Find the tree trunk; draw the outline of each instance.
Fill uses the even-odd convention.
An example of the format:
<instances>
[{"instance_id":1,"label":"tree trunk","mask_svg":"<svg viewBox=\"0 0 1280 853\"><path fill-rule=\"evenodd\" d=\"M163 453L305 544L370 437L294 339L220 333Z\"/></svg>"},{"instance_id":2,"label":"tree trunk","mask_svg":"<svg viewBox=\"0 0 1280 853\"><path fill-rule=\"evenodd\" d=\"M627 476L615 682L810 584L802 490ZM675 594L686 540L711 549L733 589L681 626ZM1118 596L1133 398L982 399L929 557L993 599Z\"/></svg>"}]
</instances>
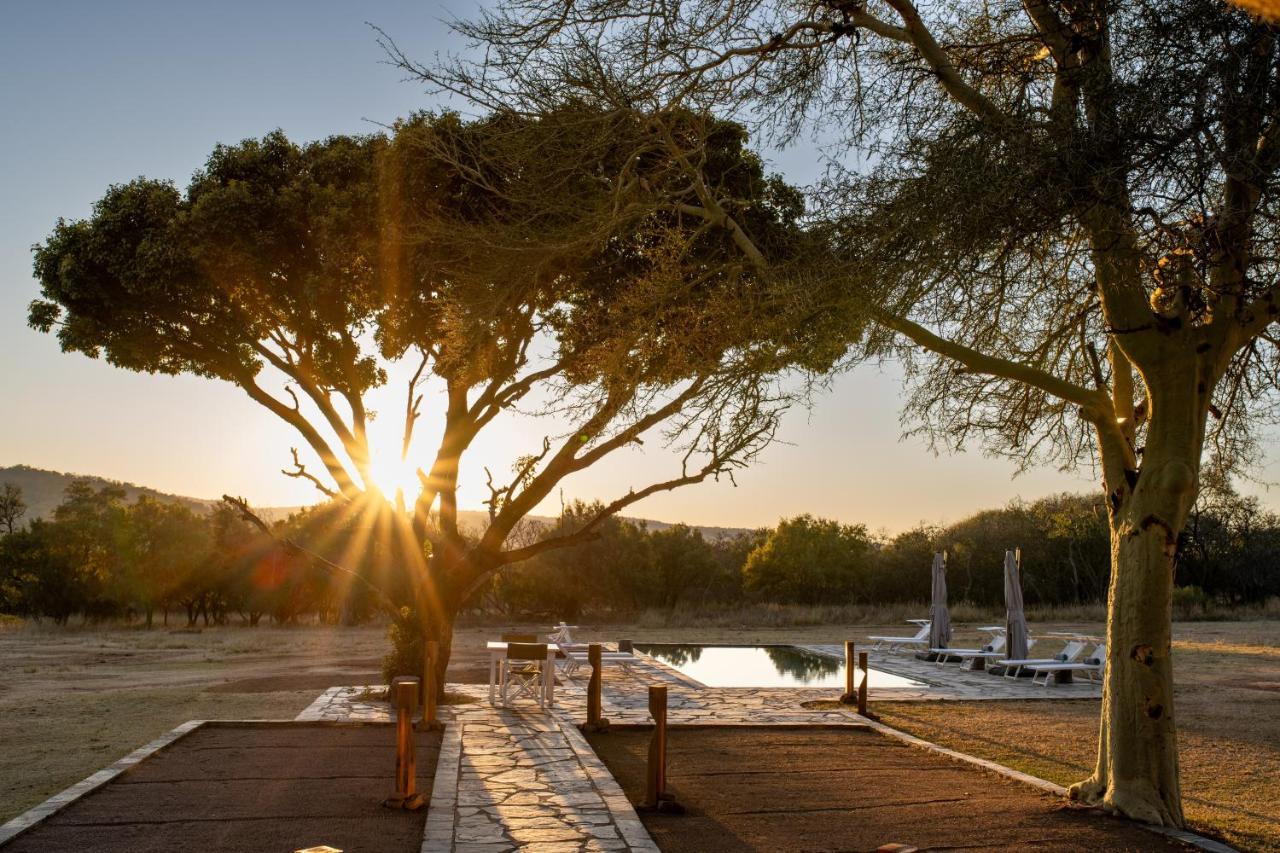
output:
<instances>
[{"instance_id":1,"label":"tree trunk","mask_svg":"<svg viewBox=\"0 0 1280 853\"><path fill-rule=\"evenodd\" d=\"M428 641L433 641L439 644L434 675L437 701L443 699L446 681L446 673L451 655L456 609L448 612L441 612L433 619L428 620L423 626L423 672L425 678L426 650Z\"/></svg>"},{"instance_id":2,"label":"tree trunk","mask_svg":"<svg viewBox=\"0 0 1280 853\"><path fill-rule=\"evenodd\" d=\"M1124 471L1119 479L1109 475L1107 485L1111 511L1111 576L1108 599L1107 658L1101 714L1098 755L1093 776L1071 788L1072 798L1156 825L1183 826L1173 699L1173 671L1171 655L1171 610L1177 540L1195 498L1206 408L1185 377L1179 383L1175 373L1163 391L1152 387L1153 412L1140 471ZM1104 468L1108 467L1107 446L1103 444Z\"/></svg>"},{"instance_id":3,"label":"tree trunk","mask_svg":"<svg viewBox=\"0 0 1280 853\"><path fill-rule=\"evenodd\" d=\"M454 628L458 612L476 587L494 571L497 567L483 562L473 553L455 553L439 553L432 558L427 567L424 581L417 593L417 611L422 638L423 672L425 668L426 641L435 641L440 645L435 676L437 697L443 697L448 665L451 657Z\"/></svg>"},{"instance_id":4,"label":"tree trunk","mask_svg":"<svg viewBox=\"0 0 1280 853\"><path fill-rule=\"evenodd\" d=\"M145 610L145 629L149 631L153 626L153 620L154 608L149 606Z\"/></svg>"}]
</instances>

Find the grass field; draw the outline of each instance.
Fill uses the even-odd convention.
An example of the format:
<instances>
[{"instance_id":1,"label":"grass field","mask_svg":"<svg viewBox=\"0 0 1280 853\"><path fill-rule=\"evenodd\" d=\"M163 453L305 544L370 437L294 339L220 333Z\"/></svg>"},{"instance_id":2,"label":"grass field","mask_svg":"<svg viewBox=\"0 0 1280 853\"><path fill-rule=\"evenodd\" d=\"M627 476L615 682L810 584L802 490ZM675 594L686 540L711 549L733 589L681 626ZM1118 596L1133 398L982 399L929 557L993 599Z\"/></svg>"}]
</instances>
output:
<instances>
[{"instance_id":1,"label":"grass field","mask_svg":"<svg viewBox=\"0 0 1280 853\"><path fill-rule=\"evenodd\" d=\"M8 819L187 719L292 718L329 685L378 682L379 661L387 646L383 628L215 628L196 633L126 629L107 630L9 625L0 632L0 820ZM1192 822L1249 849L1280 849L1280 621L1179 623L1174 627L1178 690L1176 699L1187 816ZM1087 774L1096 739L1096 703L1043 701L986 703L883 703L873 707L888 723L944 745L993 759L1064 784ZM836 642L899 626L868 624L751 627L726 623L702 627L657 625L645 623L582 629L582 638L699 642ZM483 641L497 632L496 627L460 628L450 677L455 680L483 680ZM1096 623L1038 624L1040 630L1062 628L1101 631Z\"/></svg>"}]
</instances>

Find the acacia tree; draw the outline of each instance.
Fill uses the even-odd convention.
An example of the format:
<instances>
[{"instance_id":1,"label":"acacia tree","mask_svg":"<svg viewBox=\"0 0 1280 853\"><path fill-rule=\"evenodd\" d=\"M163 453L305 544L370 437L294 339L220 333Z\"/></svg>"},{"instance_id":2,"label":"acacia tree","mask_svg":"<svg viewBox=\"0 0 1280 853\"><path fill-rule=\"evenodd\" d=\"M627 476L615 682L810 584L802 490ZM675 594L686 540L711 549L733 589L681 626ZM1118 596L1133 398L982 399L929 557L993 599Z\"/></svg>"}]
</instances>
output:
<instances>
[{"instance_id":1,"label":"acacia tree","mask_svg":"<svg viewBox=\"0 0 1280 853\"><path fill-rule=\"evenodd\" d=\"M687 104L756 118L788 142L815 131L828 142L837 162L819 195L827 208L819 223L831 252L815 254L811 273L839 283L869 307L878 323L862 341L872 350L901 356L914 389L909 411L932 440L948 446L979 438L989 451L1031 461L1097 462L1109 509L1111 544L1107 670L1096 768L1071 796L1155 824L1183 823L1173 707L1170 613L1176 543L1192 506L1207 445L1236 463L1249 459L1251 426L1267 413L1277 369L1276 169L1280 164L1280 55L1274 27L1215 0L960 1L920 8L910 0L716 3L711 0L512 0L458 29L486 48L484 69L462 60L416 70L439 86L484 102L586 89L623 94L618 103Z\"/></svg>"},{"instance_id":2,"label":"acacia tree","mask_svg":"<svg viewBox=\"0 0 1280 853\"><path fill-rule=\"evenodd\" d=\"M671 163L658 149L636 156L649 125L638 116L572 105L535 121L508 113L467 123L454 116L419 116L397 126L392 137L339 137L300 147L279 134L216 149L184 193L169 183L142 179L109 189L87 221L61 222L34 256L44 296L29 309L33 327L57 334L62 347L136 371L201 375L233 383L296 431L306 446L284 473L308 481L359 519L366 535L349 537L350 551L330 564L338 569L373 549L382 555L390 610L408 602L418 635L438 641L447 663L455 613L472 592L502 566L587 539L606 518L652 494L732 474L766 445L792 396L777 380L792 367L824 369L840 353L809 334L797 307L743 263L724 230L707 230L668 202L664 187L687 176L687 163ZM698 142L708 154L695 168L739 199L736 215L781 260L801 213L799 194L765 175L737 125L696 121L692 115L674 131ZM523 545L508 542L521 520L571 476L656 434L676 449L674 470L620 491L571 532ZM484 429L519 405L553 415L545 439L517 459L510 479L489 473L488 528L469 538L458 522L459 463ZM378 490L366 398L402 362L416 368L407 384L402 446L392 451L419 462L420 494L391 498ZM419 452L413 439L431 413L439 439L431 452Z\"/></svg>"},{"instance_id":3,"label":"acacia tree","mask_svg":"<svg viewBox=\"0 0 1280 853\"><path fill-rule=\"evenodd\" d=\"M11 535L15 532L21 519L25 515L27 507L22 495L22 489L13 483L6 482L0 489L0 526L4 527L6 534Z\"/></svg>"}]
</instances>

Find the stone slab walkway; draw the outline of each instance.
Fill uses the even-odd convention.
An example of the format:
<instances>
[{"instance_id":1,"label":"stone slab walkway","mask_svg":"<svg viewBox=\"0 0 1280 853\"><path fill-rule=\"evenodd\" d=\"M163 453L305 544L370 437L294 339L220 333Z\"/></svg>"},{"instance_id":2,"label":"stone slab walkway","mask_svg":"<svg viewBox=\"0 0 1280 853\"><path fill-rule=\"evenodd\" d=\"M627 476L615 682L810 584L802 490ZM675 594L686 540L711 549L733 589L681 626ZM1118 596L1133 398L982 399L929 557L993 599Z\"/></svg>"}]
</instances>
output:
<instances>
[{"instance_id":1,"label":"stone slab walkway","mask_svg":"<svg viewBox=\"0 0 1280 853\"><path fill-rule=\"evenodd\" d=\"M622 790L582 737L570 712L583 696L581 688L557 688L558 709L545 715L536 707L509 709L488 705L486 685L449 685L449 692L472 698L470 703L441 706L440 717L446 726L423 839L422 853L504 853L517 850L537 853L590 853L594 851L658 851ZM341 720L390 721L389 705L370 698L371 687L337 687L329 689L299 715L298 720Z\"/></svg>"}]
</instances>

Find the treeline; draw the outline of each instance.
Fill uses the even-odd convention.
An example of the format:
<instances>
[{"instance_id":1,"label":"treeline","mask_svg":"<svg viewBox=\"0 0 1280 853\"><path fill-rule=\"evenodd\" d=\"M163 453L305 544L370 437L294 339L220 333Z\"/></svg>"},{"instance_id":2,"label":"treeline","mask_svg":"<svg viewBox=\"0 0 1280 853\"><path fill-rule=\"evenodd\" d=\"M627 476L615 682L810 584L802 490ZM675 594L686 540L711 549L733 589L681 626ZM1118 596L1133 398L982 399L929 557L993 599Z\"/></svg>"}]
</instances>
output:
<instances>
[{"instance_id":1,"label":"treeline","mask_svg":"<svg viewBox=\"0 0 1280 853\"><path fill-rule=\"evenodd\" d=\"M337 576L278 546L277 540L247 523L228 505L201 514L184 505L142 496L128 504L123 488L82 479L71 482L50 518L21 523L24 507L19 490L7 486L0 490L0 612L66 623L75 615L90 620L139 619L150 628L157 616L168 625L171 611L187 624L225 624L235 619L256 627L264 617L285 625L307 617L352 623L367 618L372 608L367 589L343 576ZM356 533L329 507L302 512L277 525L280 535L303 541L322 540L329 546L348 552Z\"/></svg>"},{"instance_id":2,"label":"treeline","mask_svg":"<svg viewBox=\"0 0 1280 853\"><path fill-rule=\"evenodd\" d=\"M576 618L579 614L743 603L816 604L879 604L926 601L930 594L930 567L934 551L947 551L949 598L995 609L1003 605L1003 560L1006 549L1021 548L1025 599L1031 607L1105 602L1110 574L1110 543L1106 509L1099 496L1062 494L1031 502L1015 501L1003 508L982 511L949 526L921 525L892 537L875 536L864 526L804 515L781 521L777 527L710 541L684 524L653 532L627 520L613 519L600 529L598 539L570 549L550 552L504 571L470 604L477 610ZM1216 484L1202 496L1179 542L1176 594L1182 606L1257 604L1280 594L1280 517L1222 484ZM547 535L567 534L593 514L591 506L574 505Z\"/></svg>"},{"instance_id":3,"label":"treeline","mask_svg":"<svg viewBox=\"0 0 1280 853\"><path fill-rule=\"evenodd\" d=\"M1109 537L1105 506L1092 496L1064 494L980 512L948 527L921 525L892 537L873 536L865 526L801 515L776 526L710 540L686 524L655 530L627 519L609 518L585 544L549 552L498 573L469 600L466 611L515 619L621 615L640 611L748 604L887 604L928 600L932 553L947 550L950 599L998 609L1003 603L1003 556L1006 549L1022 548L1024 594L1029 606L1089 604L1105 600L1109 577ZM71 617L169 622L171 612L187 624L294 623L306 619L354 625L376 614L378 589L393 601L409 601L393 555L378 554L384 540L368 534L367 521L334 505L315 507L276 524L272 537L251 526L229 505L204 513L144 496L128 504L121 489L77 479L49 519L22 524L22 499L17 489L0 488L0 612L66 623ZM1179 542L1177 581L1181 606L1256 604L1280 593L1280 518L1220 482L1204 492ZM554 527L530 526L518 534L528 539L573 533L599 509L579 502L568 507ZM355 573L337 573L279 546L281 538L296 542Z\"/></svg>"}]
</instances>

